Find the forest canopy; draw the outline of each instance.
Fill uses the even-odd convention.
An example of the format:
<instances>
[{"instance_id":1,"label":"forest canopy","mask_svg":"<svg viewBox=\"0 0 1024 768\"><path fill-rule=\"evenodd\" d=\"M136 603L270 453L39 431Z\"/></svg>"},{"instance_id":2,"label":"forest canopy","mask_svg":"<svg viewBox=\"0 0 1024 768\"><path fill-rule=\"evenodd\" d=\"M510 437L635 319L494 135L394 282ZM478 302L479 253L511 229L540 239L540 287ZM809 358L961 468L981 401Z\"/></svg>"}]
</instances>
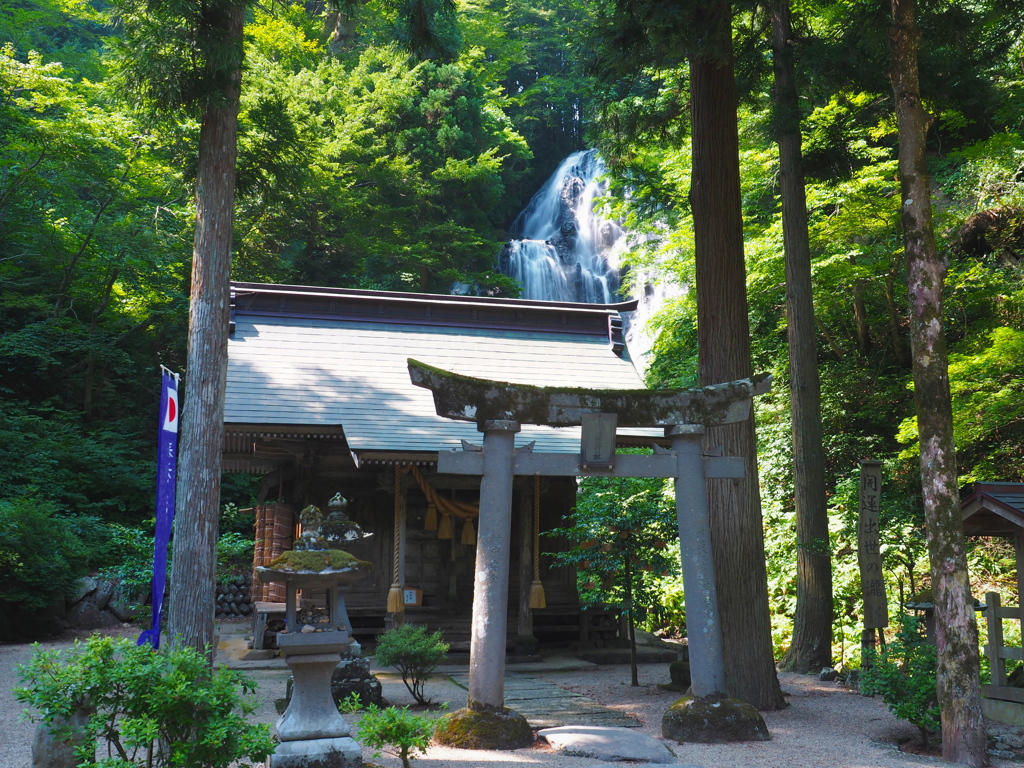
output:
<instances>
[{"instance_id":1,"label":"forest canopy","mask_svg":"<svg viewBox=\"0 0 1024 768\"><path fill-rule=\"evenodd\" d=\"M459 0L453 13L427 2L430 36L404 22L399 3L372 0L345 4L285 3L250 8L246 19L233 266L233 279L446 293L456 284L484 296L517 296L520 287L498 270L498 254L516 214L568 152L596 145L610 168L605 213L622 221L632 237L624 262L626 289L668 296L654 323L647 381L659 387L696 384L697 350L690 170L688 43L685 38L638 68L626 60L658 42L617 23L615 1ZM184 367L199 122L189 110L152 114L125 85L123 22L132 5L80 0L16 0L0 8L0 499L10 509L34 506L50 515L146 528L152 518L158 366ZM893 101L887 78L887 4L821 2L796 8L793 37L807 193L835 588L837 643L849 643L856 624L855 471L859 458L885 461L884 563L896 594L908 600L926 574L911 380ZM1024 481L1024 46L1024 11L1008 3L944 1L921 4L922 89L933 121L927 137L939 246L949 266L945 299L956 439L962 480ZM739 121L745 246L754 369L773 373L778 383L756 416L776 649L784 647L794 604L793 484L788 391L787 324L779 177L766 8L757 2L734 4L733 37L741 99ZM988 586L1009 585L999 546L975 549L973 576ZM222 501L248 503L251 485L227 480ZM627 3L641 18L649 3ZM111 556L98 545L93 565Z\"/></svg>"}]
</instances>

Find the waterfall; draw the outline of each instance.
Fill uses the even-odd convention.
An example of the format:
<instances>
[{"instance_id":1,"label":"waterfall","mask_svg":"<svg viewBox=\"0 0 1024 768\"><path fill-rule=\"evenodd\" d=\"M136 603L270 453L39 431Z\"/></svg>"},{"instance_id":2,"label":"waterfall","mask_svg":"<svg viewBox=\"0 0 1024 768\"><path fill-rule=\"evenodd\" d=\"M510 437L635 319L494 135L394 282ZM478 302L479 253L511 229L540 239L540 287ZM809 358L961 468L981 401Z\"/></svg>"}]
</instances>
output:
<instances>
[{"instance_id":1,"label":"waterfall","mask_svg":"<svg viewBox=\"0 0 1024 768\"><path fill-rule=\"evenodd\" d=\"M574 153L565 159L516 219L511 230L516 237L503 248L500 261L500 270L521 283L523 299L594 303L611 303L618 301L619 273L617 250L622 246L624 231L617 223L602 218L593 211L594 199L605 192L606 184L597 180L606 168L595 149Z\"/></svg>"},{"instance_id":2,"label":"waterfall","mask_svg":"<svg viewBox=\"0 0 1024 768\"><path fill-rule=\"evenodd\" d=\"M522 299L608 304L619 301L620 273L618 256L626 244L626 231L615 222L601 218L593 209L595 199L606 192L607 185L597 180L605 171L605 165L595 149L574 153L566 158L514 221L511 232L518 237L505 245L500 256L500 270L522 284ZM648 322L667 300L684 294L689 287L641 279L637 310L624 315L626 339L632 358L642 371L646 366L653 339L647 327Z\"/></svg>"}]
</instances>

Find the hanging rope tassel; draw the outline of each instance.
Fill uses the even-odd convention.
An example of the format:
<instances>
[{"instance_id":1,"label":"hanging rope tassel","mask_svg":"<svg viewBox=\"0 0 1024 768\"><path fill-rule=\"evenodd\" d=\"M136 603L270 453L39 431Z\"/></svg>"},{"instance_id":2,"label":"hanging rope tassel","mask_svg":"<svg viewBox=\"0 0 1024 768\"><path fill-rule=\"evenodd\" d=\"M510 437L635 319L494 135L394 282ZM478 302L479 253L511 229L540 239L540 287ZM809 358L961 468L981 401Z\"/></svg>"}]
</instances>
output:
<instances>
[{"instance_id":1,"label":"hanging rope tassel","mask_svg":"<svg viewBox=\"0 0 1024 768\"><path fill-rule=\"evenodd\" d=\"M388 592L387 605L387 613L404 613L405 608L404 601L404 590L400 580L401 535L404 513L404 507L402 493L401 470L396 463L394 474L394 524L393 547L393 582Z\"/></svg>"},{"instance_id":2,"label":"hanging rope tassel","mask_svg":"<svg viewBox=\"0 0 1024 768\"><path fill-rule=\"evenodd\" d=\"M464 545L475 546L477 542L475 529L471 519L467 519L464 524L462 531L461 542Z\"/></svg>"},{"instance_id":3,"label":"hanging rope tassel","mask_svg":"<svg viewBox=\"0 0 1024 768\"><path fill-rule=\"evenodd\" d=\"M438 531L437 507L433 504L428 504L426 516L424 524L424 531Z\"/></svg>"},{"instance_id":4,"label":"hanging rope tassel","mask_svg":"<svg viewBox=\"0 0 1024 768\"><path fill-rule=\"evenodd\" d=\"M442 511L442 515L438 526L437 533L438 539L454 539L452 518L451 514L443 510Z\"/></svg>"},{"instance_id":5,"label":"hanging rope tassel","mask_svg":"<svg viewBox=\"0 0 1024 768\"><path fill-rule=\"evenodd\" d=\"M531 584L529 599L529 609L541 609L546 608L546 598L543 585L540 579L540 548L539 544L540 524L540 476L535 474L534 483L534 503L533 507L534 517L534 531L533 562L534 578Z\"/></svg>"}]
</instances>

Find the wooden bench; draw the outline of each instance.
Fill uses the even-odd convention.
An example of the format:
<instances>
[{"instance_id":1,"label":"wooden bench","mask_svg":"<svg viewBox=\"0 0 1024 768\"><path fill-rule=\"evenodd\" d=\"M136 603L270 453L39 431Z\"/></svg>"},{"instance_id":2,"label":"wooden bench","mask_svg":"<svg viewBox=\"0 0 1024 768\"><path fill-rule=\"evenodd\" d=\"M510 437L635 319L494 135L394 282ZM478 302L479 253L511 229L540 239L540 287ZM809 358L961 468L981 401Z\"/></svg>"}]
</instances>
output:
<instances>
[{"instance_id":1,"label":"wooden bench","mask_svg":"<svg viewBox=\"0 0 1024 768\"><path fill-rule=\"evenodd\" d=\"M264 648L265 639L268 623L271 619L285 619L286 603L257 601L253 605L253 627L252 648L257 651Z\"/></svg>"}]
</instances>

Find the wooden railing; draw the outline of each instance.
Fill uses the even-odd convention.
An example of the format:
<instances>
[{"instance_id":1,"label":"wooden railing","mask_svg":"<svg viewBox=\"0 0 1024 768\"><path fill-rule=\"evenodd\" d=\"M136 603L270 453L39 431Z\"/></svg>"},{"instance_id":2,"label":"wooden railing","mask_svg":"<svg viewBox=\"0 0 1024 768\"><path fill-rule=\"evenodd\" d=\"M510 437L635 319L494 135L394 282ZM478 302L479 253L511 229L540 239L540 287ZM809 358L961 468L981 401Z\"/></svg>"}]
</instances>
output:
<instances>
[{"instance_id":1,"label":"wooden railing","mask_svg":"<svg viewBox=\"0 0 1024 768\"><path fill-rule=\"evenodd\" d=\"M986 596L986 605L984 613L987 625L988 639L985 652L990 664L991 684L982 686L982 695L986 698L1024 703L1024 688L1008 686L1006 667L1007 660L1024 661L1024 650L1020 647L1007 647L1004 641L1003 620L1022 621L1022 607L1002 606L1000 595L990 591Z\"/></svg>"}]
</instances>

